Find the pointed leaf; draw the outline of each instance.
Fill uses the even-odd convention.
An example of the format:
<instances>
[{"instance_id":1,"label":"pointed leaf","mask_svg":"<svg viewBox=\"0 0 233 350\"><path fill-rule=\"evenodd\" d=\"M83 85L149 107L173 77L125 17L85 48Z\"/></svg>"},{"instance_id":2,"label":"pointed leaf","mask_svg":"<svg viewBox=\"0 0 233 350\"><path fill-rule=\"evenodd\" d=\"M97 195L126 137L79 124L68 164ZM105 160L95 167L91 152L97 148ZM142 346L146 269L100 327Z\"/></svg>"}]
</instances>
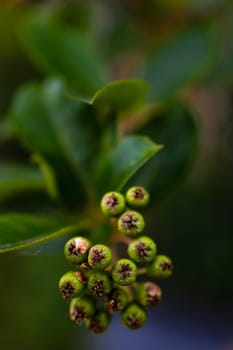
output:
<instances>
[{"instance_id":1,"label":"pointed leaf","mask_svg":"<svg viewBox=\"0 0 233 350\"><path fill-rule=\"evenodd\" d=\"M164 144L165 146L164 150L155 157L150 160L130 181L130 185L143 185L150 191L152 200L157 201L182 179L192 164L198 141L196 124L194 120L193 112L185 105L179 103L163 109L155 114L153 119L152 119L144 126L138 132L148 135L151 139Z\"/></svg>"},{"instance_id":2,"label":"pointed leaf","mask_svg":"<svg viewBox=\"0 0 233 350\"><path fill-rule=\"evenodd\" d=\"M145 65L145 69L143 77L150 84L150 97L151 101L156 102L162 99L169 98L180 89L185 87L190 84L205 76L208 71L216 61L217 47L217 34L213 27L205 25L189 28L175 35L169 39L154 51L149 60Z\"/></svg>"},{"instance_id":3,"label":"pointed leaf","mask_svg":"<svg viewBox=\"0 0 233 350\"><path fill-rule=\"evenodd\" d=\"M0 216L0 253L2 253L25 249L36 245L41 244L53 239L67 235L72 233L76 233L86 227L87 223L81 220L75 224L70 220L59 217L48 217L25 214L5 214Z\"/></svg>"},{"instance_id":4,"label":"pointed leaf","mask_svg":"<svg viewBox=\"0 0 233 350\"><path fill-rule=\"evenodd\" d=\"M148 85L145 81L141 80L131 79L133 80L121 80L110 83L95 93L91 104L100 111L102 116L111 115L113 112L117 114L131 111L135 109L141 105L145 102L148 89Z\"/></svg>"},{"instance_id":5,"label":"pointed leaf","mask_svg":"<svg viewBox=\"0 0 233 350\"><path fill-rule=\"evenodd\" d=\"M34 19L24 23L22 35L23 45L31 57L40 68L47 73L61 77L67 82L70 87L72 92L79 96L89 97L93 95L97 89L104 85L104 81L102 68L100 64L100 60L96 53L95 53L88 37L74 29L68 28L60 23L60 25L53 23L40 23Z\"/></svg>"},{"instance_id":6,"label":"pointed leaf","mask_svg":"<svg viewBox=\"0 0 233 350\"><path fill-rule=\"evenodd\" d=\"M81 104L66 98L64 94L65 86L60 80L50 80L41 85L29 85L21 89L13 102L12 114L17 133L22 140L29 149L43 157L48 164L53 168L59 191L61 195L66 201L76 202L84 201L84 196L89 196L90 187L87 180L89 175L92 171L93 164L92 159L96 154L100 145L99 138L101 133L96 130L100 130L91 110L91 106Z\"/></svg>"},{"instance_id":7,"label":"pointed leaf","mask_svg":"<svg viewBox=\"0 0 233 350\"><path fill-rule=\"evenodd\" d=\"M19 193L30 191L46 191L45 182L42 175L38 169L31 167L16 165L0 165L0 201Z\"/></svg>"},{"instance_id":8,"label":"pointed leaf","mask_svg":"<svg viewBox=\"0 0 233 350\"><path fill-rule=\"evenodd\" d=\"M154 143L148 138L143 136L132 136L124 139L114 148L106 154L100 162L97 174L96 187L98 196L100 197L106 192L115 190L119 191L126 183L136 172L140 168L156 153L163 147Z\"/></svg>"}]
</instances>

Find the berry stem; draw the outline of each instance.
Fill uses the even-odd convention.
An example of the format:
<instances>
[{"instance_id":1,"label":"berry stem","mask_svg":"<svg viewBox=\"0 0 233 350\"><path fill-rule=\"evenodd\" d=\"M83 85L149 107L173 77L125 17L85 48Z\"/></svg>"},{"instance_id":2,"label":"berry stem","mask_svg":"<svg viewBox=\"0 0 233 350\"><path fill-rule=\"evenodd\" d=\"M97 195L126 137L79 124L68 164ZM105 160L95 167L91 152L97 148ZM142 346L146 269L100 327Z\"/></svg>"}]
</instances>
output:
<instances>
[{"instance_id":1,"label":"berry stem","mask_svg":"<svg viewBox=\"0 0 233 350\"><path fill-rule=\"evenodd\" d=\"M111 218L111 222L113 230L113 234L112 236L111 243L113 244L117 242L121 242L127 245L131 242L131 239L128 237L122 235L119 231L117 227L117 219L115 218Z\"/></svg>"},{"instance_id":2,"label":"berry stem","mask_svg":"<svg viewBox=\"0 0 233 350\"><path fill-rule=\"evenodd\" d=\"M128 299L129 303L132 302L134 297L133 296L134 293L133 292L132 286L123 286L122 288L125 290L128 296Z\"/></svg>"},{"instance_id":3,"label":"berry stem","mask_svg":"<svg viewBox=\"0 0 233 350\"><path fill-rule=\"evenodd\" d=\"M147 273L147 268L141 268L137 270L137 275L142 275Z\"/></svg>"},{"instance_id":4,"label":"berry stem","mask_svg":"<svg viewBox=\"0 0 233 350\"><path fill-rule=\"evenodd\" d=\"M119 232L118 241L123 243L127 245L129 245L129 244L131 241L132 240L128 237L124 236L122 236Z\"/></svg>"}]
</instances>

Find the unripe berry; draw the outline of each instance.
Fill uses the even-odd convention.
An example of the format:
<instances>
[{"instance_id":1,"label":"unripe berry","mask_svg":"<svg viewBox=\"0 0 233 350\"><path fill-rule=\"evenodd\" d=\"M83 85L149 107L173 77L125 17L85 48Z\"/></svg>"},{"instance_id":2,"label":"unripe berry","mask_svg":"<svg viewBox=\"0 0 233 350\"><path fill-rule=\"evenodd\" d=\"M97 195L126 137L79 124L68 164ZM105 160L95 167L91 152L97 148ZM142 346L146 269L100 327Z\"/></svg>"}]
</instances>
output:
<instances>
[{"instance_id":1,"label":"unripe berry","mask_svg":"<svg viewBox=\"0 0 233 350\"><path fill-rule=\"evenodd\" d=\"M124 235L131 237L135 236L143 232L143 231L145 227L145 222L143 216L139 213L135 211L126 211L126 212L122 214L118 220L118 221L117 225L120 232Z\"/></svg>"},{"instance_id":2,"label":"unripe berry","mask_svg":"<svg viewBox=\"0 0 233 350\"><path fill-rule=\"evenodd\" d=\"M126 200L129 205L129 206L137 208L144 207L149 203L149 193L143 187L139 186L135 186L128 189L128 191L126 193Z\"/></svg>"},{"instance_id":3,"label":"unripe berry","mask_svg":"<svg viewBox=\"0 0 233 350\"><path fill-rule=\"evenodd\" d=\"M59 288L63 298L66 300L69 300L74 297L80 295L83 290L84 290L85 286L84 281L85 283L85 278L81 272L75 272L71 271L66 273L66 274L62 276L59 282Z\"/></svg>"},{"instance_id":4,"label":"unripe berry","mask_svg":"<svg viewBox=\"0 0 233 350\"><path fill-rule=\"evenodd\" d=\"M128 306L122 311L121 316L122 321L128 328L133 329L137 329L141 327L145 324L147 318L147 314L145 310L141 307L135 303L133 303Z\"/></svg>"},{"instance_id":5,"label":"unripe berry","mask_svg":"<svg viewBox=\"0 0 233 350\"><path fill-rule=\"evenodd\" d=\"M152 261L155 257L157 248L155 243L150 237L146 236L142 236L138 238L131 241L128 247L128 254L130 258L134 261L138 263L148 263Z\"/></svg>"},{"instance_id":6,"label":"unripe berry","mask_svg":"<svg viewBox=\"0 0 233 350\"><path fill-rule=\"evenodd\" d=\"M110 313L123 310L127 304L128 302L128 296L126 292L121 288L114 288L111 292L109 296L108 295L107 304L106 302L108 310Z\"/></svg>"},{"instance_id":7,"label":"unripe berry","mask_svg":"<svg viewBox=\"0 0 233 350\"><path fill-rule=\"evenodd\" d=\"M86 321L86 324L87 328L95 334L100 334L104 332L108 327L110 323L111 319L111 317L109 313L103 310L99 310L101 311L96 312L93 317L89 320Z\"/></svg>"},{"instance_id":8,"label":"unripe berry","mask_svg":"<svg viewBox=\"0 0 233 350\"><path fill-rule=\"evenodd\" d=\"M142 306L146 307L149 307L156 306L160 301L162 297L162 291L160 287L156 284L151 282L145 282L138 284L136 288L135 287L136 299Z\"/></svg>"},{"instance_id":9,"label":"unripe berry","mask_svg":"<svg viewBox=\"0 0 233 350\"><path fill-rule=\"evenodd\" d=\"M173 266L172 262L170 258L164 255L157 255L155 258L155 259L148 267L147 271L149 275L155 278L168 278L172 274Z\"/></svg>"},{"instance_id":10,"label":"unripe berry","mask_svg":"<svg viewBox=\"0 0 233 350\"><path fill-rule=\"evenodd\" d=\"M65 243L64 251L66 259L73 264L78 264L82 262L87 259L88 252L92 244L91 243L87 238L83 237L73 237L72 239L68 240L66 244Z\"/></svg>"},{"instance_id":11,"label":"unripe berry","mask_svg":"<svg viewBox=\"0 0 233 350\"><path fill-rule=\"evenodd\" d=\"M108 216L117 216L121 214L125 209L125 199L123 195L117 192L109 192L104 195L101 201L101 209L104 214Z\"/></svg>"},{"instance_id":12,"label":"unripe berry","mask_svg":"<svg viewBox=\"0 0 233 350\"><path fill-rule=\"evenodd\" d=\"M83 321L92 317L95 311L95 306L94 302L92 298L87 296L83 296L75 298L71 299L70 307L69 311L71 320L75 321L77 324L81 324Z\"/></svg>"},{"instance_id":13,"label":"unripe berry","mask_svg":"<svg viewBox=\"0 0 233 350\"><path fill-rule=\"evenodd\" d=\"M97 271L92 271L89 276L88 279L88 287L92 295L96 297L102 297L107 294L110 293L112 287L111 282L108 276L105 272Z\"/></svg>"},{"instance_id":14,"label":"unripe berry","mask_svg":"<svg viewBox=\"0 0 233 350\"><path fill-rule=\"evenodd\" d=\"M135 282L137 274L137 268L135 264L131 260L127 259L119 259L114 265L112 269L112 277L114 281L115 282L120 285L125 286L125 285L129 285L134 282Z\"/></svg>"},{"instance_id":15,"label":"unripe berry","mask_svg":"<svg viewBox=\"0 0 233 350\"><path fill-rule=\"evenodd\" d=\"M96 244L98 245L94 245L90 250L88 256L88 262L91 267L95 269L104 269L108 266L109 266L112 260L112 253L109 247L106 246L102 244Z\"/></svg>"}]
</instances>

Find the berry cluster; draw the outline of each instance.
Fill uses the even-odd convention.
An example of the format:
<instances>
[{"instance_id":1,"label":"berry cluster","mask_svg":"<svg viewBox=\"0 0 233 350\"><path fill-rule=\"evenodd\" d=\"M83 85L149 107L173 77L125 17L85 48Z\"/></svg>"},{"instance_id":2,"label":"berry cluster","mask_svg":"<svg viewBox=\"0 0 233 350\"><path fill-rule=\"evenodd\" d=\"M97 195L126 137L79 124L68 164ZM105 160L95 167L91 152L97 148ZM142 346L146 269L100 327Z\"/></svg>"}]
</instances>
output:
<instances>
[{"instance_id":1,"label":"berry cluster","mask_svg":"<svg viewBox=\"0 0 233 350\"><path fill-rule=\"evenodd\" d=\"M150 281L137 281L138 276L144 274L154 278L166 278L170 276L173 270L171 259L164 255L157 255L157 245L150 237L142 235L145 227L145 222L143 217L137 210L146 206L149 201L149 193L142 187L136 186L129 189L125 196L117 192L110 192L105 194L101 201L101 211L111 219L115 240L122 241L127 244L127 250L128 258L118 258L115 245L111 249L103 244L93 245L91 241L85 237L74 237L66 243L64 248L66 259L75 267L75 271L69 271L60 279L59 288L64 299L70 302L70 318L78 324L84 323L90 330L96 334L104 332L110 323L112 313L120 310L122 322L129 328L137 329L143 326L147 317L147 309L158 304L162 296L161 288L156 284Z\"/></svg>"}]
</instances>

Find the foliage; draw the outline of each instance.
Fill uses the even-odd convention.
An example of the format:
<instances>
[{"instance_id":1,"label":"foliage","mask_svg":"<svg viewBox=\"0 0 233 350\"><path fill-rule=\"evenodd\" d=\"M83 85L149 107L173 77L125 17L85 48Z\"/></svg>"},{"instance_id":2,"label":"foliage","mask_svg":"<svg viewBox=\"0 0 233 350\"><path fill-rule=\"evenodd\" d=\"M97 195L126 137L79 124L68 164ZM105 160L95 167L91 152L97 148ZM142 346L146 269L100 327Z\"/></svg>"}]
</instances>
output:
<instances>
[{"instance_id":1,"label":"foliage","mask_svg":"<svg viewBox=\"0 0 233 350\"><path fill-rule=\"evenodd\" d=\"M158 151L162 152L161 147L148 138L153 131L150 125L153 119L149 121L147 132L146 126L140 130L138 136L125 136L122 131L118 132L119 126L123 131L123 126L127 121L127 113L123 118L119 118L122 113L132 108L132 101L128 98L128 106L124 97L117 93L123 84L126 92L132 93L132 88L137 89L139 82L125 81L114 86L118 100L112 93L112 84L99 91L90 103L85 103L71 100L65 96L65 83L57 78L40 83L30 84L21 88L14 99L11 110L11 118L13 127L18 137L29 150L34 153L34 158L42 172L26 165L18 170L9 166L7 176L4 176L5 168L1 168L1 187L10 188L9 195L27 191L47 191L53 201L59 201L60 210L69 210L69 215L82 211L81 217L88 219L90 209L98 211L100 197L106 192L112 190L121 190L129 179L136 176L139 169L144 168L144 164L154 157ZM9 230L13 242L9 240L9 236L1 234L1 252L6 247L12 249L37 244L38 240L34 238L39 218L35 219L35 230L33 230L33 218L23 217L22 222L25 228L24 233L11 223L15 218L14 214L8 214L8 219L1 223L2 230ZM179 129L173 120L172 116L180 113L176 111L178 104L174 105L170 113L159 116L170 128L158 128L153 136L156 140L156 132L161 133L161 139L158 135L159 141L163 143L171 126L177 133L181 132L190 144L196 132L190 112L182 108L181 117L184 122L180 124L183 128ZM175 166L174 172L179 172L189 160L190 152L190 146L185 146L183 140L175 141L171 142L176 145L179 161L159 159L155 164L148 164L153 168L157 168L156 172L162 171L171 174L170 167ZM57 229L62 230L66 235L66 228L56 220L55 227L51 226L48 238L55 238ZM148 187L153 188L153 173L150 169L148 173ZM43 228L43 221L41 217L41 229L38 233L40 237L46 235L47 228ZM79 230L77 219L71 219L69 224ZM89 230L92 228L87 224L79 228ZM108 104L97 102L107 100L110 106L105 109ZM102 104L104 112L108 117L102 118ZM175 136L172 129L172 136Z\"/></svg>"},{"instance_id":2,"label":"foliage","mask_svg":"<svg viewBox=\"0 0 233 350\"><path fill-rule=\"evenodd\" d=\"M197 143L197 132L192 111L178 97L171 103L161 101L158 106L159 98L174 95L174 88L178 89L177 76L185 76L180 81L189 82L207 63L213 49L213 31L205 27L190 29L167 42L166 47L156 50L146 67L145 80L133 79L116 81L103 86L107 73L103 74L104 68L86 40L86 35L53 18L46 21L40 21L40 16L31 16L29 20L23 21L21 35L23 46L37 66L54 77L35 83L29 83L19 88L13 99L9 113L11 135L19 140L35 165L20 161L17 166L10 162L0 167L1 203L16 196L22 196L27 192L36 192L47 193L47 204L52 215L47 214L46 220L50 226L45 225L40 206L37 214L30 215L30 203L26 203L29 211L22 214L9 213L0 217L0 244L1 252L28 247L76 230L76 233L84 230L90 233L95 228L99 235L104 219L99 219L94 224L89 215L99 218L99 202L105 191L122 191L127 182L145 185L153 194L152 201L156 201L183 176L185 170L191 163ZM164 71L158 62L166 62L173 53L177 53L176 47L184 47L183 40L196 44L200 56L191 60L187 56L185 65L180 66L179 72L175 66L176 73L167 71L169 84L164 91L158 73ZM60 217L67 217L66 224Z\"/></svg>"}]
</instances>

